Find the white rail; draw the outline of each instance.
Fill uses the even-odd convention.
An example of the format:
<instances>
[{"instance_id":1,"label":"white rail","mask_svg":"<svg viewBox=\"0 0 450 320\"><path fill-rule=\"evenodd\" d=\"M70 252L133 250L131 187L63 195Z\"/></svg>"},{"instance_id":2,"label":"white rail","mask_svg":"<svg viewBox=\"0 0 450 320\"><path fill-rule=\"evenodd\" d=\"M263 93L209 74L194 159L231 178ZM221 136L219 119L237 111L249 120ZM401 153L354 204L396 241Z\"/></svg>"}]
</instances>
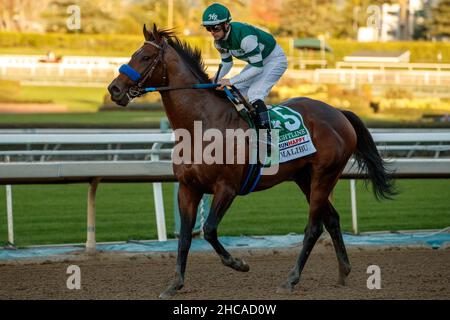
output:
<instances>
[{"instance_id":1,"label":"white rail","mask_svg":"<svg viewBox=\"0 0 450 320\"><path fill-rule=\"evenodd\" d=\"M378 69L382 70L389 69L403 69L411 71L416 70L424 70L429 69L427 70L441 71L443 70L450 71L450 64L428 63L415 63L393 62L348 62L345 61L341 62L336 62L336 69L347 68L357 69L359 68L363 69L364 68Z\"/></svg>"},{"instance_id":2,"label":"white rail","mask_svg":"<svg viewBox=\"0 0 450 320\"><path fill-rule=\"evenodd\" d=\"M385 85L393 84L398 85L423 86L443 86L450 85L450 64L430 64L424 63L420 64L382 63L356 63L338 62L336 69L326 68L311 70L293 70L296 64L303 64L320 63L316 61L301 60L294 63L296 58L291 58L291 64L285 75L286 78L301 79L314 83L338 83L354 85L363 83ZM0 77L30 83L67 85L102 86L110 82L112 78L118 75L118 67L122 64L127 63L130 58L114 57L86 57L68 56L63 58L60 63L50 63L42 62L46 56L5 56L0 56ZM217 69L220 59L204 59L205 64L213 71ZM245 63L237 61L230 75L240 72ZM363 69L358 67L370 67L370 69Z\"/></svg>"},{"instance_id":3,"label":"white rail","mask_svg":"<svg viewBox=\"0 0 450 320\"><path fill-rule=\"evenodd\" d=\"M0 145L25 144L127 144L150 143L165 143L174 142L174 135L171 133L151 133L153 134L143 133L126 134L120 133L110 133L106 134L4 134L0 136Z\"/></svg>"},{"instance_id":4,"label":"white rail","mask_svg":"<svg viewBox=\"0 0 450 320\"><path fill-rule=\"evenodd\" d=\"M175 181L170 158L171 149L162 149L163 144L173 144L175 136L171 133L119 133L111 131L95 134L95 132L78 134L74 133L19 133L12 131L0 135L0 161L3 157L4 162L0 162L0 184L63 183L89 183L88 206L87 249L91 250L95 249L95 193L99 182L153 182L158 234L158 240L167 240L161 184L164 181ZM450 131L416 132L382 132L371 132L381 150L403 150L408 147L412 150L443 152L450 152ZM394 158L388 161L390 169L394 169L396 178L450 178L450 154L442 158ZM139 160L90 160L60 160L44 161L46 156L89 156L110 155L118 156L131 154L148 156ZM356 196L353 179L362 178L366 175L358 173L352 159L346 166L342 178L351 179L352 217L354 224L354 232L357 233L356 205ZM48 150L48 145L61 146L90 145L91 149L85 150ZM126 146L137 144L151 144L151 147L145 147L129 149L111 149L111 145ZM14 242L12 227L12 210L8 210L9 242ZM12 195L8 191L7 207L12 208ZM93 145L108 145L109 149L92 149ZM44 150L28 150L39 145L45 145ZM26 161L22 159L13 159L22 156L31 156ZM33 156L40 156L40 161L33 161ZM431 145L416 145L419 143L434 143ZM18 145L26 150L14 150ZM165 154L166 160L160 159Z\"/></svg>"},{"instance_id":5,"label":"white rail","mask_svg":"<svg viewBox=\"0 0 450 320\"><path fill-rule=\"evenodd\" d=\"M160 160L160 155L170 155L172 149L161 149L163 144L173 144L175 136L171 133L120 133L109 131L105 133L95 133L84 130L82 134L68 133L18 133L13 130L0 134L0 145L4 148L0 152L6 162L0 163L0 184L7 184L8 232L8 241L12 244L14 240L12 224L12 196L10 184L53 183L65 183L86 182L90 184L88 195L88 205L87 214L88 218L86 247L89 252L95 249L95 198L97 187L100 181L106 182L113 181L121 182L130 181L149 181L154 182L153 189L155 201L155 210L158 232L158 240L163 241L167 240L161 184L160 182L174 180L171 161ZM150 161L80 161L46 162L45 156L84 156L117 155L141 155L152 158ZM111 149L112 145L152 145L152 147L141 147L141 149ZM74 145L89 145L91 149L96 145L93 150L73 150ZM28 156L32 157L26 161L21 160L9 162L11 158ZM73 146L71 150L56 150L61 145ZM44 145L44 149L29 150L29 148L36 148L40 145ZM17 145L22 146L22 150L13 150ZM34 156L40 156L40 161L33 161ZM104 149L101 145L108 145L108 149ZM49 146L53 146L54 150L48 150Z\"/></svg>"}]
</instances>

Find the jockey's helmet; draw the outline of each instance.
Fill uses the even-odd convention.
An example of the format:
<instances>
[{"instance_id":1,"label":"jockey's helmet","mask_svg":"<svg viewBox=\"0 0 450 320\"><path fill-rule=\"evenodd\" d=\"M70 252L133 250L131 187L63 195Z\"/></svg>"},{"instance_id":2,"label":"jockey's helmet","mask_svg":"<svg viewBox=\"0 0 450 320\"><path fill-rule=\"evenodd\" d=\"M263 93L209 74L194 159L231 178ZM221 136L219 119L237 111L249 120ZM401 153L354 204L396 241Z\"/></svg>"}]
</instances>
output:
<instances>
[{"instance_id":1,"label":"jockey's helmet","mask_svg":"<svg viewBox=\"0 0 450 320\"><path fill-rule=\"evenodd\" d=\"M213 4L206 8L203 14L202 19L202 25L205 26L212 26L231 21L231 16L230 12L226 7L221 4L217 3L213 3Z\"/></svg>"}]
</instances>

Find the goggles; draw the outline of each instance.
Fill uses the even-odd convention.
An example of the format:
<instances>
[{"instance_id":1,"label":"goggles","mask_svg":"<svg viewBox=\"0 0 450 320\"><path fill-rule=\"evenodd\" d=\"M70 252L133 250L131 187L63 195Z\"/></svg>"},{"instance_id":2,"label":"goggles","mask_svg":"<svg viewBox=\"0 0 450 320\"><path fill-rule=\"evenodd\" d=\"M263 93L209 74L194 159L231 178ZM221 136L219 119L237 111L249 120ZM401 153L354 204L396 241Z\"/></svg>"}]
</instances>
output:
<instances>
[{"instance_id":1,"label":"goggles","mask_svg":"<svg viewBox=\"0 0 450 320\"><path fill-rule=\"evenodd\" d=\"M221 30L222 30L222 25L220 24L216 25L210 26L205 26L205 27L208 32L217 32Z\"/></svg>"}]
</instances>

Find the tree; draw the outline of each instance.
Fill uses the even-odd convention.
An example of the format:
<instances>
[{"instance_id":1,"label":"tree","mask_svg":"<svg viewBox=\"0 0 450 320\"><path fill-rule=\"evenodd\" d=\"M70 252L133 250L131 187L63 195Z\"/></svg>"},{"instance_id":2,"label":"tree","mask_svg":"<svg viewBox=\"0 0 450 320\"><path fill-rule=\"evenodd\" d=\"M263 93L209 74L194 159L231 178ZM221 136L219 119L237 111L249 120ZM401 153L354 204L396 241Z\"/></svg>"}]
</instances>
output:
<instances>
[{"instance_id":1,"label":"tree","mask_svg":"<svg viewBox=\"0 0 450 320\"><path fill-rule=\"evenodd\" d=\"M167 0L155 0L153 1L136 1L127 6L126 13L120 21L120 28L117 32L124 33L136 33L141 31L144 23L148 25L155 23L159 27L164 28L168 28L168 4ZM200 31L201 17L203 11L207 5L203 5L203 1L195 0L173 0L173 28L180 32L197 33Z\"/></svg>"},{"instance_id":2,"label":"tree","mask_svg":"<svg viewBox=\"0 0 450 320\"><path fill-rule=\"evenodd\" d=\"M383 3L390 3L393 1L383 0L347 0L344 7L341 11L342 23L337 26L337 30L336 32L339 37L356 39L359 27L368 27L368 20L373 13L369 12L368 14L368 8L371 6L377 6L381 8Z\"/></svg>"},{"instance_id":3,"label":"tree","mask_svg":"<svg viewBox=\"0 0 450 320\"><path fill-rule=\"evenodd\" d=\"M314 37L320 34L334 33L336 25L340 25L341 17L334 1L332 0L284 0L280 12L280 27L278 31L279 34L287 36L300 37Z\"/></svg>"},{"instance_id":4,"label":"tree","mask_svg":"<svg viewBox=\"0 0 450 320\"><path fill-rule=\"evenodd\" d=\"M414 17L413 31L413 35L412 36L413 40L425 40L429 39L429 20L430 20L427 14L427 10L425 8L424 10L420 10L415 12Z\"/></svg>"},{"instance_id":5,"label":"tree","mask_svg":"<svg viewBox=\"0 0 450 320\"><path fill-rule=\"evenodd\" d=\"M98 33L113 33L116 27L117 16L121 17L121 11L120 0L98 0L94 1L90 0L79 0L75 2L72 0L57 0L51 2L43 14L47 27L47 31L54 32L63 32ZM67 21L70 15L67 11L68 7L72 5L78 5L80 9L80 30L69 30L67 27Z\"/></svg>"},{"instance_id":6,"label":"tree","mask_svg":"<svg viewBox=\"0 0 450 320\"><path fill-rule=\"evenodd\" d=\"M432 8L431 13L431 20L429 26L431 36L439 38L445 37L450 39L450 0L441 0L436 7Z\"/></svg>"},{"instance_id":7,"label":"tree","mask_svg":"<svg viewBox=\"0 0 450 320\"><path fill-rule=\"evenodd\" d=\"M264 27L268 29L273 32L279 29L280 21L280 13L282 2L281 0L253 0L249 2L248 7L246 11L249 13L247 21L259 26Z\"/></svg>"},{"instance_id":8,"label":"tree","mask_svg":"<svg viewBox=\"0 0 450 320\"><path fill-rule=\"evenodd\" d=\"M43 31L42 22L40 19L41 14L48 4L49 0L0 0L0 30L17 31Z\"/></svg>"}]
</instances>

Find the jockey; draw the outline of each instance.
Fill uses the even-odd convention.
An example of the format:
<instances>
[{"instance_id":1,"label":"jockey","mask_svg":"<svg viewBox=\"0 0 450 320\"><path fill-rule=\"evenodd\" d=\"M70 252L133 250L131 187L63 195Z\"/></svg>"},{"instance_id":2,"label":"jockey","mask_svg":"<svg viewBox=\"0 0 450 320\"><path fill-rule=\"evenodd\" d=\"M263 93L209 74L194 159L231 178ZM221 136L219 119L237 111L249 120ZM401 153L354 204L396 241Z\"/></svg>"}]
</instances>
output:
<instances>
[{"instance_id":1,"label":"jockey","mask_svg":"<svg viewBox=\"0 0 450 320\"><path fill-rule=\"evenodd\" d=\"M222 68L215 78L221 86L217 89L223 89L224 86L234 85L237 88L246 96L258 114L257 121L259 121L258 128L266 129L270 130L270 121L267 109L264 100L271 89L284 73L287 68L287 60L285 54L272 35L260 29L245 23L235 22L231 22L231 15L228 9L224 6L218 3L214 3L205 10L202 17L202 24L206 29L214 38L214 42L216 49L220 52L222 63ZM229 79L224 78L229 72L233 65L233 61L232 57L249 62L239 74Z\"/></svg>"}]
</instances>

